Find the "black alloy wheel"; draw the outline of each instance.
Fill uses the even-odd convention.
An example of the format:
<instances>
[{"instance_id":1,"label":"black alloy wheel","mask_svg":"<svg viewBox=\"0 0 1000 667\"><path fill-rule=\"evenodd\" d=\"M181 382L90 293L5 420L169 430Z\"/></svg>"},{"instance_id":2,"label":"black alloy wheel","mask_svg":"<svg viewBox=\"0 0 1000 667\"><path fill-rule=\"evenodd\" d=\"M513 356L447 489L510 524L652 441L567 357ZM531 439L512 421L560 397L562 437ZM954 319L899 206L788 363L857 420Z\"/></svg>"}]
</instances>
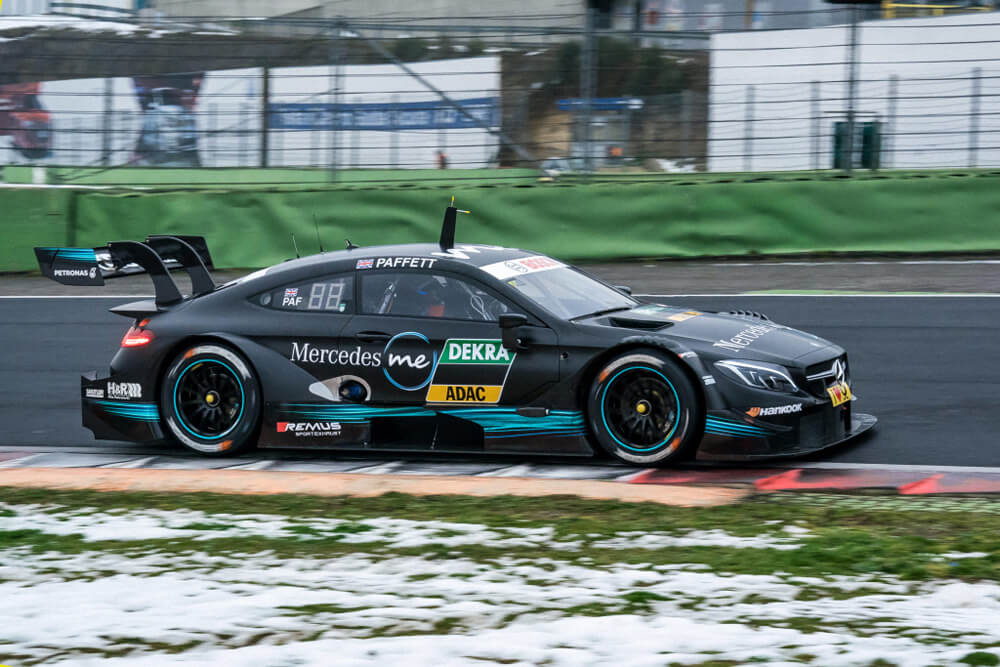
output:
<instances>
[{"instance_id":1,"label":"black alloy wheel","mask_svg":"<svg viewBox=\"0 0 1000 667\"><path fill-rule=\"evenodd\" d=\"M692 458L701 439L703 418L696 388L677 360L665 352L641 349L626 352L603 365L596 374L588 396L587 415L591 432L602 448L620 460L634 464L660 466Z\"/></svg>"},{"instance_id":2,"label":"black alloy wheel","mask_svg":"<svg viewBox=\"0 0 1000 667\"><path fill-rule=\"evenodd\" d=\"M241 355L229 347L206 343L187 348L175 357L168 369L161 387L161 409L168 432L180 443L202 454L224 456L233 454L253 446L256 442L260 420L260 390L256 375Z\"/></svg>"}]
</instances>

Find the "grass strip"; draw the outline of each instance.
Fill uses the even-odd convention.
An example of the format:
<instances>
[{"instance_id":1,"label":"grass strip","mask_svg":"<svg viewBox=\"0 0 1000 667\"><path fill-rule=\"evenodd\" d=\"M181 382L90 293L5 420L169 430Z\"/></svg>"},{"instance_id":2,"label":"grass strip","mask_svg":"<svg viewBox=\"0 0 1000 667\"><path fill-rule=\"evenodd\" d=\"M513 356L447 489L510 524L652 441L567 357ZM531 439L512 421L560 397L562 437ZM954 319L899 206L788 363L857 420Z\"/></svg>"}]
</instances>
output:
<instances>
[{"instance_id":1,"label":"grass strip","mask_svg":"<svg viewBox=\"0 0 1000 667\"><path fill-rule=\"evenodd\" d=\"M219 521L213 521L198 538L87 541L78 535L55 535L32 529L0 531L0 548L20 548L38 552L80 553L94 550L129 554L159 552L175 554L199 552L214 555L268 553L283 557L328 557L363 552L378 557L415 556L432 559L466 558L487 564L510 558L532 561L554 560L592 566L626 563L650 565L701 564L713 570L742 574L786 573L794 576L871 575L889 574L908 580L954 579L1000 581L1000 514L977 512L938 511L919 504L912 510L898 503L886 509L834 504L810 505L776 502L773 497L715 508L668 508L657 504L554 498L429 496L419 497L391 494L375 498L288 496L239 496L200 494L126 493L0 489L0 500L11 505L37 504L50 513L91 509L98 513L153 509L168 510L191 509L207 513L270 514L302 519L322 517L360 521L380 517L482 524L494 528L552 526L555 542L576 542L578 547L558 549L546 544L494 547L478 544L425 544L408 548L379 542L345 543L343 537L354 530L322 534L309 530L295 531L290 536L217 536ZM688 531L718 529L737 536L778 535L789 523L810 530L798 549L784 550L711 546L677 546L655 549L628 546L618 549L595 547L594 543L627 532L684 534ZM952 558L948 553L984 552L981 558Z\"/></svg>"}]
</instances>

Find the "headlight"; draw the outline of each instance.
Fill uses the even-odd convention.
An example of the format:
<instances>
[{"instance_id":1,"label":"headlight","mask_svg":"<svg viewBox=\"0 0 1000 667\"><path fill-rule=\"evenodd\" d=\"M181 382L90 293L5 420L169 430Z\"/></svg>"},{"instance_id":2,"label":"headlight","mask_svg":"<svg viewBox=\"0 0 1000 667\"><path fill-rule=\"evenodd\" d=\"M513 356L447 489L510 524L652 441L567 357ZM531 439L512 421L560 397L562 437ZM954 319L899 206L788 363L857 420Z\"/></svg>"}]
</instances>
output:
<instances>
[{"instance_id":1,"label":"headlight","mask_svg":"<svg viewBox=\"0 0 1000 667\"><path fill-rule=\"evenodd\" d=\"M786 369L781 366L764 362L732 360L715 361L715 367L731 378L741 382L746 385L754 388L785 393L794 393L798 391L797 386Z\"/></svg>"}]
</instances>

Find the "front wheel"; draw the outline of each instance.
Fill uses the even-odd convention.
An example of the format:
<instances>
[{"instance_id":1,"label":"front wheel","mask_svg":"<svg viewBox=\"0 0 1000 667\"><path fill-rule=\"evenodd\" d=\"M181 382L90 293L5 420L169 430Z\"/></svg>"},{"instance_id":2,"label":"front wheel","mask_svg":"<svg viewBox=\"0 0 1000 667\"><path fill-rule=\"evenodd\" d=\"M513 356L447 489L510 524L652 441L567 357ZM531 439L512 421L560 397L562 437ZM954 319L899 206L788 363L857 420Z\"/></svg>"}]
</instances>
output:
<instances>
[{"instance_id":1,"label":"front wheel","mask_svg":"<svg viewBox=\"0 0 1000 667\"><path fill-rule=\"evenodd\" d=\"M643 465L662 466L693 457L700 440L700 411L696 390L687 376L674 361L659 353L651 351L634 351L623 354L604 365L596 375L588 397L588 417L592 433L605 450L624 462Z\"/></svg>"},{"instance_id":2,"label":"front wheel","mask_svg":"<svg viewBox=\"0 0 1000 667\"><path fill-rule=\"evenodd\" d=\"M176 440L199 453L215 456L231 455L251 447L256 440L260 411L260 393L258 381L248 363L236 351L224 346L206 343L193 346L182 351L170 364L161 387L161 400L162 412L167 429Z\"/></svg>"}]
</instances>

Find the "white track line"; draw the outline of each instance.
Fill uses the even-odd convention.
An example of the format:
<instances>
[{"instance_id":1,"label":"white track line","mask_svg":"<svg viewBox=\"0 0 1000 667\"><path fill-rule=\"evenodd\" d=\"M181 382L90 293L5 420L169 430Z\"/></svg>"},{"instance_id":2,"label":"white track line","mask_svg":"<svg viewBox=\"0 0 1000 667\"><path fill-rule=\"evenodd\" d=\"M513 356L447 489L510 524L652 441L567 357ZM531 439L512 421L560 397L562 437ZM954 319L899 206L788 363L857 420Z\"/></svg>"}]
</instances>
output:
<instances>
[{"instance_id":1,"label":"white track line","mask_svg":"<svg viewBox=\"0 0 1000 667\"><path fill-rule=\"evenodd\" d=\"M1000 293L975 293L909 294L875 293L843 294L789 293L688 293L684 294L635 294L636 297L651 298L780 298L788 297L831 298L1000 298ZM0 299L16 300L37 299L152 299L155 295L0 295Z\"/></svg>"},{"instance_id":2,"label":"white track line","mask_svg":"<svg viewBox=\"0 0 1000 667\"><path fill-rule=\"evenodd\" d=\"M693 294L634 294L635 297L652 298L714 298L718 297L733 298L772 298L795 297L820 298L995 298L1000 297L1000 293L972 293L962 294L954 293L932 294L903 294L881 293L842 294L790 293L695 293Z\"/></svg>"},{"instance_id":3,"label":"white track line","mask_svg":"<svg viewBox=\"0 0 1000 667\"><path fill-rule=\"evenodd\" d=\"M1000 264L1000 259L970 259L966 260L865 260L843 261L810 261L766 262L715 262L710 264L711 266L770 267L793 266L831 266L854 265L952 265L975 264Z\"/></svg>"}]
</instances>

